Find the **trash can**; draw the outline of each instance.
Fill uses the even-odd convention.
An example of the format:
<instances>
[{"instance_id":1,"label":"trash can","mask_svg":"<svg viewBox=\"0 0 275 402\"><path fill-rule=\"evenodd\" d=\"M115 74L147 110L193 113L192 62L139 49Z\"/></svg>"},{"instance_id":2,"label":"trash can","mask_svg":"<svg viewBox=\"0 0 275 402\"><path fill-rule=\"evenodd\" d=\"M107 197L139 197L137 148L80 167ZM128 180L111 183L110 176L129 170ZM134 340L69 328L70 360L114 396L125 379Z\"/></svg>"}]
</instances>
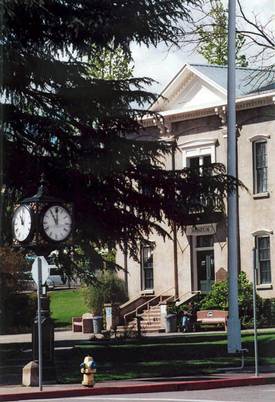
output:
<instances>
[{"instance_id":1,"label":"trash can","mask_svg":"<svg viewBox=\"0 0 275 402\"><path fill-rule=\"evenodd\" d=\"M100 334L102 329L102 316L94 316L93 319L93 330L95 334Z\"/></svg>"},{"instance_id":2,"label":"trash can","mask_svg":"<svg viewBox=\"0 0 275 402\"><path fill-rule=\"evenodd\" d=\"M170 314L166 316L166 333L178 332L177 331L177 318L176 314Z\"/></svg>"}]
</instances>

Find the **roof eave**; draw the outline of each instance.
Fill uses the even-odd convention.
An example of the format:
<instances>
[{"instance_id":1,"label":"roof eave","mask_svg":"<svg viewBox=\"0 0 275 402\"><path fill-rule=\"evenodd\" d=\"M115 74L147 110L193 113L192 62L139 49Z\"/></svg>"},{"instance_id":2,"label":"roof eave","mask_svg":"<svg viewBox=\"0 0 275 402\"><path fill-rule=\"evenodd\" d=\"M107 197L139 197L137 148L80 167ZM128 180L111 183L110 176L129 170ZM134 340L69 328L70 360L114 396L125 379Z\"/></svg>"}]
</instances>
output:
<instances>
[{"instance_id":1,"label":"roof eave","mask_svg":"<svg viewBox=\"0 0 275 402\"><path fill-rule=\"evenodd\" d=\"M213 115L217 115L219 110L226 111L227 103L218 103L218 104L209 106L204 108L193 108L185 111L179 110L173 110L162 112L157 112L162 116L169 122L174 122L184 120L188 120L192 119L205 117ZM261 94L256 94L243 96L236 99L236 107L237 111L239 110L250 109L263 106L267 106L275 103L275 91L270 91L272 92ZM149 117L145 117L142 119L144 127L150 127L155 125L153 121L155 119L151 116Z\"/></svg>"}]
</instances>

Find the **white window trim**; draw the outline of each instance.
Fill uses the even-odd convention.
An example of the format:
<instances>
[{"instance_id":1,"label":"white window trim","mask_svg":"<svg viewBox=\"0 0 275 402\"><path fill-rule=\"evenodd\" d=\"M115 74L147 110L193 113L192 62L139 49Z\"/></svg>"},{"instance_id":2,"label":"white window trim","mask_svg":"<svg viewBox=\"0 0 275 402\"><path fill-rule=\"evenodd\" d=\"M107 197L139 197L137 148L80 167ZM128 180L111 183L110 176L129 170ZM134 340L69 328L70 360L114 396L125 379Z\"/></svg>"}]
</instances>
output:
<instances>
[{"instance_id":1,"label":"white window trim","mask_svg":"<svg viewBox=\"0 0 275 402\"><path fill-rule=\"evenodd\" d=\"M154 295L154 289L145 289L140 291L140 295Z\"/></svg>"},{"instance_id":2,"label":"white window trim","mask_svg":"<svg viewBox=\"0 0 275 402\"><path fill-rule=\"evenodd\" d=\"M263 229L262 230L258 230L252 233L255 239L255 245L256 243L256 239L259 237L269 237L270 255L270 265L272 261L271 260L271 235L273 235L273 230ZM260 283L256 285L257 290L272 289L272 282L270 283ZM272 279L272 266L271 268L271 281Z\"/></svg>"},{"instance_id":3,"label":"white window trim","mask_svg":"<svg viewBox=\"0 0 275 402\"><path fill-rule=\"evenodd\" d=\"M182 143L179 142L178 145L179 148L182 153L182 164L183 168L187 167L187 159L189 158L202 156L206 155L210 155L211 157L211 163L215 163L216 161L216 151L217 139L200 139L202 140L197 140L189 141Z\"/></svg>"},{"instance_id":4,"label":"white window trim","mask_svg":"<svg viewBox=\"0 0 275 402\"><path fill-rule=\"evenodd\" d=\"M268 192L260 193L256 193L252 195L254 199L268 198L270 197L270 193L267 191Z\"/></svg>"},{"instance_id":5,"label":"white window trim","mask_svg":"<svg viewBox=\"0 0 275 402\"><path fill-rule=\"evenodd\" d=\"M141 284L140 282L141 286L140 294L154 294L154 287L152 288L145 288L145 279L144 264L143 255L141 255L141 262L140 266L141 270L141 279L140 277ZM151 241L148 240L148 244L141 244L141 254L143 251L142 252L143 247L148 247L152 248L153 252L154 252L155 247L155 243ZM154 285L154 263L152 267L153 275L153 287Z\"/></svg>"},{"instance_id":6,"label":"white window trim","mask_svg":"<svg viewBox=\"0 0 275 402\"><path fill-rule=\"evenodd\" d=\"M253 237L254 236L255 237L268 236L273 234L273 230L267 229L260 229L262 230L258 230L251 233Z\"/></svg>"},{"instance_id":7,"label":"white window trim","mask_svg":"<svg viewBox=\"0 0 275 402\"><path fill-rule=\"evenodd\" d=\"M249 141L254 143L255 142L268 141L266 140L270 139L270 135L266 134L262 134L258 135L255 135L251 137L248 138Z\"/></svg>"},{"instance_id":8,"label":"white window trim","mask_svg":"<svg viewBox=\"0 0 275 402\"><path fill-rule=\"evenodd\" d=\"M262 284L256 285L256 289L259 290L268 290L273 289L273 287L271 283L269 284Z\"/></svg>"},{"instance_id":9,"label":"white window trim","mask_svg":"<svg viewBox=\"0 0 275 402\"><path fill-rule=\"evenodd\" d=\"M261 134L259 135L253 135L255 136L249 138L249 140L252 144L252 150L253 170L253 197L254 199L261 198L267 198L269 197L268 184L269 183L268 176L269 171L268 166L268 157L267 160L267 191L263 192L257 192L257 188L256 167L256 163L255 144L258 143L265 143L267 148L268 139L270 139L270 135ZM266 152L267 154L267 150L266 148Z\"/></svg>"}]
</instances>

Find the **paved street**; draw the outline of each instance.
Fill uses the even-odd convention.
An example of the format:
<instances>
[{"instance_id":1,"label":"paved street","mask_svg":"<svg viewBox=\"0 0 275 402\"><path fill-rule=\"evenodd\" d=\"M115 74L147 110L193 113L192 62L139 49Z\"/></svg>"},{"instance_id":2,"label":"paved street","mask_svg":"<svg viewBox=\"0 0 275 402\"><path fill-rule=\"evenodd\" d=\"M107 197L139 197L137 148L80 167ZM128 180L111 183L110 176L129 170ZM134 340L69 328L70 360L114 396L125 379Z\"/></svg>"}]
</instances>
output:
<instances>
[{"instance_id":1,"label":"paved street","mask_svg":"<svg viewBox=\"0 0 275 402\"><path fill-rule=\"evenodd\" d=\"M92 396L66 398L66 400L73 402L154 402L260 402L274 402L275 398L275 385L264 385L262 386L255 386L243 387L229 388L195 391L186 391L170 392L154 393L140 394L124 395ZM47 401L60 401L65 398L57 398L53 399L39 399L40 402Z\"/></svg>"}]
</instances>

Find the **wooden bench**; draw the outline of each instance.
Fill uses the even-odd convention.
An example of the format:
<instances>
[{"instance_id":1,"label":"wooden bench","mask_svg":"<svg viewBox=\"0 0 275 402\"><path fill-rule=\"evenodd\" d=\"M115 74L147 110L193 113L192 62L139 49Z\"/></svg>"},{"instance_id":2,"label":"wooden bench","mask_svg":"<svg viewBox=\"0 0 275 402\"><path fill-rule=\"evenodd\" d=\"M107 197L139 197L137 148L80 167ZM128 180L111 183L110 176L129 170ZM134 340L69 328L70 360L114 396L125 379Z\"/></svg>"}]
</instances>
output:
<instances>
[{"instance_id":1,"label":"wooden bench","mask_svg":"<svg viewBox=\"0 0 275 402\"><path fill-rule=\"evenodd\" d=\"M209 325L217 325L221 324L224 325L225 331L227 330L228 311L216 310L202 310L197 312L197 322L198 326L202 324Z\"/></svg>"},{"instance_id":2,"label":"wooden bench","mask_svg":"<svg viewBox=\"0 0 275 402\"><path fill-rule=\"evenodd\" d=\"M72 317L72 331L75 332L89 333L93 333L93 315L89 313L85 313L80 317Z\"/></svg>"}]
</instances>

